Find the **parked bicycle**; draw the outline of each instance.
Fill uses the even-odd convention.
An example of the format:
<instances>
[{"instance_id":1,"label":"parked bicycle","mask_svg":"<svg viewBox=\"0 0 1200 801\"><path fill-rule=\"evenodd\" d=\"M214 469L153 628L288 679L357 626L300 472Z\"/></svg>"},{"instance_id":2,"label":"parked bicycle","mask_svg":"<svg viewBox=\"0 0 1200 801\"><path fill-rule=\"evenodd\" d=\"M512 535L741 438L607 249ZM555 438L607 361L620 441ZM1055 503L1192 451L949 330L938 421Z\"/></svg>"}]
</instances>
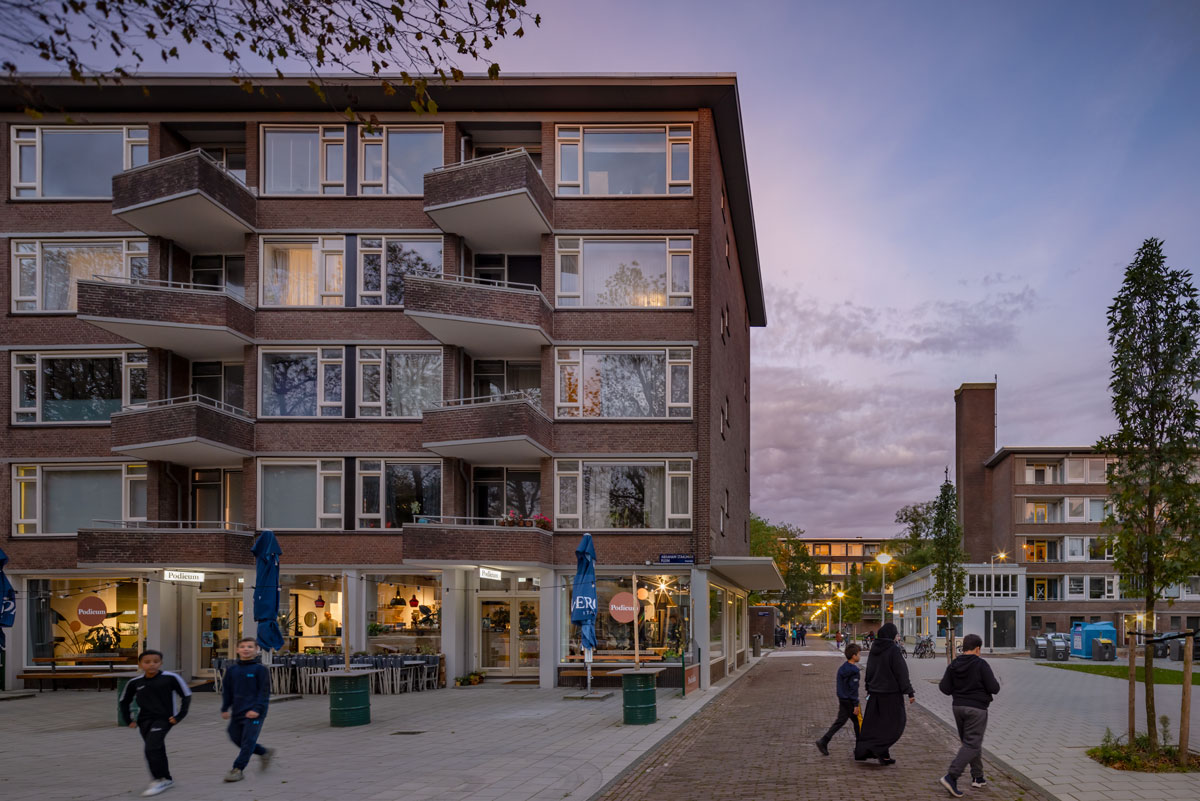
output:
<instances>
[{"instance_id":1,"label":"parked bicycle","mask_svg":"<svg viewBox=\"0 0 1200 801\"><path fill-rule=\"evenodd\" d=\"M933 638L930 636L919 638L914 649L914 658L932 658L936 655L935 652Z\"/></svg>"}]
</instances>

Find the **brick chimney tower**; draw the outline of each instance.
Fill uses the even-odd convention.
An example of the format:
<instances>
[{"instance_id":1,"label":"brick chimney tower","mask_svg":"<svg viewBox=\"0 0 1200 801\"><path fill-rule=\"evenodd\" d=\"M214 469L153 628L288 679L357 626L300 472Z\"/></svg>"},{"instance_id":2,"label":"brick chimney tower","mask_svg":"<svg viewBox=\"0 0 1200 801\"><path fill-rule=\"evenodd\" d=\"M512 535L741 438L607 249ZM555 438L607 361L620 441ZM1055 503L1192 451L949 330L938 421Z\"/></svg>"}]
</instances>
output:
<instances>
[{"instance_id":1,"label":"brick chimney tower","mask_svg":"<svg viewBox=\"0 0 1200 801\"><path fill-rule=\"evenodd\" d=\"M996 382L982 383L964 383L955 392L956 425L955 434L956 485L958 501L959 518L964 534L964 547L971 563L987 562L993 551L992 517L991 513L992 489L989 471L984 464L995 453Z\"/></svg>"}]
</instances>

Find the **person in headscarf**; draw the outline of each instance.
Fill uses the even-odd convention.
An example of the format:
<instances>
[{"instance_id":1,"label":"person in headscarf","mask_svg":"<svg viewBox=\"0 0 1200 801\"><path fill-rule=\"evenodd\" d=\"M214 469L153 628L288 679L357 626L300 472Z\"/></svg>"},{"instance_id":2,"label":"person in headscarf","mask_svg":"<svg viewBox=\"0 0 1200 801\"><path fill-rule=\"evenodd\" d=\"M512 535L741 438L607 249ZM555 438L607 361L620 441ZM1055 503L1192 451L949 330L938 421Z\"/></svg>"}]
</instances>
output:
<instances>
[{"instance_id":1,"label":"person in headscarf","mask_svg":"<svg viewBox=\"0 0 1200 801\"><path fill-rule=\"evenodd\" d=\"M906 714L904 696L908 695L908 703L913 703L915 695L909 676L906 664L896 643L897 629L893 623L885 623L879 629L877 638L870 648L865 674L867 699L863 712L863 721L855 750L855 759L861 761L875 757L883 766L895 763L890 754L890 747L900 739L906 725Z\"/></svg>"}]
</instances>

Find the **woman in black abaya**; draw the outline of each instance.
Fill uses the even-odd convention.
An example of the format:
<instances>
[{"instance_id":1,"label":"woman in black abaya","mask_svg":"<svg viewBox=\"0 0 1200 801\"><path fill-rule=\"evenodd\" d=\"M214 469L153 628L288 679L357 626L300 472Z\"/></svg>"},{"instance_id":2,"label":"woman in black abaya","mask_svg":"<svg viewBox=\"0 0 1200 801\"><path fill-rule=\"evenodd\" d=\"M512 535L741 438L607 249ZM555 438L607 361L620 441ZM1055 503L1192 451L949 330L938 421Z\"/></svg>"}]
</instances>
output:
<instances>
[{"instance_id":1,"label":"woman in black abaya","mask_svg":"<svg viewBox=\"0 0 1200 801\"><path fill-rule=\"evenodd\" d=\"M884 765L894 764L889 749L902 736L906 723L906 714L904 696L908 695L908 703L912 703L915 699L906 664L895 641L897 630L894 624L886 623L879 629L878 637L870 648L866 669L867 700L863 712L863 722L855 750L855 759L861 761L875 757Z\"/></svg>"}]
</instances>

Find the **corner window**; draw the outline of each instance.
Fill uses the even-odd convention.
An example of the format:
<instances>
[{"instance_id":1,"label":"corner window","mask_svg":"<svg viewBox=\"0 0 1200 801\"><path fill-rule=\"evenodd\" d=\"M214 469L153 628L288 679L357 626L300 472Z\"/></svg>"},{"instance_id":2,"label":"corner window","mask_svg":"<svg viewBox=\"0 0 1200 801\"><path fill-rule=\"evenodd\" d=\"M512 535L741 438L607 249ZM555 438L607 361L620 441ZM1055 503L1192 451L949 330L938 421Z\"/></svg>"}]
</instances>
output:
<instances>
[{"instance_id":1,"label":"corner window","mask_svg":"<svg viewBox=\"0 0 1200 801\"><path fill-rule=\"evenodd\" d=\"M345 165L346 158L345 147L346 126L263 126L263 193L267 195L342 195L346 194Z\"/></svg>"},{"instance_id":2,"label":"corner window","mask_svg":"<svg viewBox=\"0 0 1200 801\"><path fill-rule=\"evenodd\" d=\"M672 238L603 239L557 238L558 278L556 292L558 307L632 308L690 307L692 303L692 237Z\"/></svg>"},{"instance_id":3,"label":"corner window","mask_svg":"<svg viewBox=\"0 0 1200 801\"><path fill-rule=\"evenodd\" d=\"M441 514L441 462L360 459L358 463L357 512L357 527L361 529L394 528L428 517L437 519Z\"/></svg>"},{"instance_id":4,"label":"corner window","mask_svg":"<svg viewBox=\"0 0 1200 801\"><path fill-rule=\"evenodd\" d=\"M675 529L686 530L691 528L691 496L692 462L688 460L646 461L631 462L560 460L556 462L557 510L556 529L614 530L629 529Z\"/></svg>"},{"instance_id":5,"label":"corner window","mask_svg":"<svg viewBox=\"0 0 1200 801\"><path fill-rule=\"evenodd\" d=\"M340 237L314 237L310 238L279 240L264 240L262 244L262 274L261 305L271 307L343 306L344 294L344 239Z\"/></svg>"},{"instance_id":6,"label":"corner window","mask_svg":"<svg viewBox=\"0 0 1200 801\"><path fill-rule=\"evenodd\" d=\"M13 465L13 536L32 535L75 535L80 528L96 527L98 521L105 523L146 519L146 464L55 464L51 465Z\"/></svg>"},{"instance_id":7,"label":"corner window","mask_svg":"<svg viewBox=\"0 0 1200 801\"><path fill-rule=\"evenodd\" d=\"M359 404L358 413L360 417L420 418L424 410L432 407L442 397L442 354L440 350L420 349L360 348L358 355Z\"/></svg>"},{"instance_id":8,"label":"corner window","mask_svg":"<svg viewBox=\"0 0 1200 801\"><path fill-rule=\"evenodd\" d=\"M382 126L370 131L360 127L359 190L362 195L379 195L420 196L424 194L424 175L444 163L444 136L442 127L394 126Z\"/></svg>"},{"instance_id":9,"label":"corner window","mask_svg":"<svg viewBox=\"0 0 1200 801\"><path fill-rule=\"evenodd\" d=\"M691 418L691 371L692 349L676 348L645 350L560 348L556 350L557 384L556 414L561 418L659 419L666 418Z\"/></svg>"},{"instance_id":10,"label":"corner window","mask_svg":"<svg viewBox=\"0 0 1200 801\"><path fill-rule=\"evenodd\" d=\"M329 529L342 530L342 487L343 459L312 459L308 460L260 460L259 518L261 527L276 530Z\"/></svg>"},{"instance_id":11,"label":"corner window","mask_svg":"<svg viewBox=\"0 0 1200 801\"><path fill-rule=\"evenodd\" d=\"M409 275L440 275L443 270L443 241L440 237L435 239L423 238L359 237L359 257L360 265L358 302L360 306L404 306L404 276Z\"/></svg>"},{"instance_id":12,"label":"corner window","mask_svg":"<svg viewBox=\"0 0 1200 801\"><path fill-rule=\"evenodd\" d=\"M689 195L692 191L692 173L691 158L693 131L691 124L666 126L559 126L556 130L558 154L558 195L615 196L640 195Z\"/></svg>"},{"instance_id":13,"label":"corner window","mask_svg":"<svg viewBox=\"0 0 1200 801\"><path fill-rule=\"evenodd\" d=\"M13 354L13 423L19 424L72 423L108 423L112 415L127 406L139 406L147 402L147 351L101 353L37 352L17 352Z\"/></svg>"},{"instance_id":14,"label":"corner window","mask_svg":"<svg viewBox=\"0 0 1200 801\"><path fill-rule=\"evenodd\" d=\"M11 130L11 196L16 199L38 198L107 200L112 198L112 177L118 173L148 163L148 127L84 127L14 126Z\"/></svg>"},{"instance_id":15,"label":"corner window","mask_svg":"<svg viewBox=\"0 0 1200 801\"><path fill-rule=\"evenodd\" d=\"M72 311L77 308L77 281L103 277L126 278L148 278L148 240L17 240L12 243L12 280L13 310L17 312Z\"/></svg>"},{"instance_id":16,"label":"corner window","mask_svg":"<svg viewBox=\"0 0 1200 801\"><path fill-rule=\"evenodd\" d=\"M259 417L341 417L343 413L343 371L344 349L340 347L294 350L265 350L261 352Z\"/></svg>"}]
</instances>

